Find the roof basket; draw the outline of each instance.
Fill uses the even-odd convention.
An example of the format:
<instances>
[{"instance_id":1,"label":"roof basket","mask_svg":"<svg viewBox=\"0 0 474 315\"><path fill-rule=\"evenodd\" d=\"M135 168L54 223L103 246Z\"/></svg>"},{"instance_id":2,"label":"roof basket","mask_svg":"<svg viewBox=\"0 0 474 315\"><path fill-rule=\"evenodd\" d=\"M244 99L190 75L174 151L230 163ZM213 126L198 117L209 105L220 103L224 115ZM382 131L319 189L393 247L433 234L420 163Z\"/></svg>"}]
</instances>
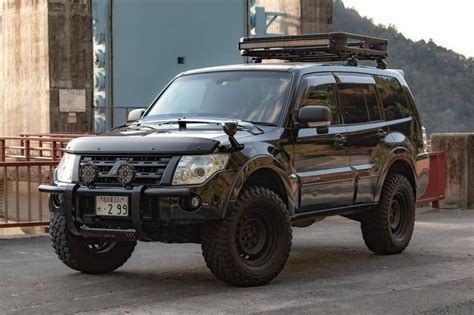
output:
<instances>
[{"instance_id":1,"label":"roof basket","mask_svg":"<svg viewBox=\"0 0 474 315\"><path fill-rule=\"evenodd\" d=\"M352 66L357 66L359 60L372 60L377 61L378 68L386 69L387 65L384 60L388 55L387 50L388 40L384 39L346 33L322 33L320 34L311 34L291 36L251 37L242 38L239 44L242 56L252 57L257 62L261 62L262 59L276 59L294 62L323 62L346 61Z\"/></svg>"}]
</instances>

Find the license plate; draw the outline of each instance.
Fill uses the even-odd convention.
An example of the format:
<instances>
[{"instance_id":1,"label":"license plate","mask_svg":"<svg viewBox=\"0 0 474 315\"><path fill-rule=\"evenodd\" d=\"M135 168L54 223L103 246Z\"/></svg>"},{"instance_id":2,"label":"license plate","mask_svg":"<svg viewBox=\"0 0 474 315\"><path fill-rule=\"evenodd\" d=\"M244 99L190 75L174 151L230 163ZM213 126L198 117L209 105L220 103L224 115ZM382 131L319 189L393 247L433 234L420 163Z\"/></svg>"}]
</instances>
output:
<instances>
[{"instance_id":1,"label":"license plate","mask_svg":"<svg viewBox=\"0 0 474 315\"><path fill-rule=\"evenodd\" d=\"M129 212L128 197L124 196L96 196L96 214L102 216L128 216Z\"/></svg>"}]
</instances>

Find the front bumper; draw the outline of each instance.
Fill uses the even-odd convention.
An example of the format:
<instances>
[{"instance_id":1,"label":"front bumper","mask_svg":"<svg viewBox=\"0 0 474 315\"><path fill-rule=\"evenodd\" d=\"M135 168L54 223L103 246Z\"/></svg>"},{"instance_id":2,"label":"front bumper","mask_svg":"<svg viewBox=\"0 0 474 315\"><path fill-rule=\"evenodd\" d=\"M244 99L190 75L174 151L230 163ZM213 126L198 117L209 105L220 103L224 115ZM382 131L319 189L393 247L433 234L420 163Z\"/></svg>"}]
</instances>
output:
<instances>
[{"instance_id":1,"label":"front bumper","mask_svg":"<svg viewBox=\"0 0 474 315\"><path fill-rule=\"evenodd\" d=\"M118 187L97 187L91 188L82 186L78 184L65 184L60 186L52 185L40 185L39 190L44 193L48 193L54 196L61 196L59 204L51 204L51 211L62 211L65 215L67 227L73 234L87 237L110 238L124 240L151 240L148 226L158 227L163 224L189 224L222 218L224 212L222 207L225 203L221 201L217 203L210 199L208 191L214 189L210 187L189 187L185 188L177 187L157 187L149 188L145 186L135 186L129 189ZM103 217L95 215L94 203L89 202L99 195L112 196L127 196L129 200L129 216L121 218L113 218ZM201 207L193 212L180 207L180 198L185 198L197 193L203 201ZM211 199L216 199L213 195Z\"/></svg>"}]
</instances>

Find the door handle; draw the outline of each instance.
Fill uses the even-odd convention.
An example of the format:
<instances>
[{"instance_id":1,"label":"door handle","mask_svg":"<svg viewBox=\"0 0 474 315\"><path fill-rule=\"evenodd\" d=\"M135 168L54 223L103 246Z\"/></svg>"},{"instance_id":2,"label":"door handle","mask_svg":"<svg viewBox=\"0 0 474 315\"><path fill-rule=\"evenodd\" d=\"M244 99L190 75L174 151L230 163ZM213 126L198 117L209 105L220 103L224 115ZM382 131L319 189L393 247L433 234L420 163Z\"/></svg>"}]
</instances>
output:
<instances>
[{"instance_id":1,"label":"door handle","mask_svg":"<svg viewBox=\"0 0 474 315\"><path fill-rule=\"evenodd\" d=\"M378 129L377 134L382 140L386 137L387 133L387 132L382 129Z\"/></svg>"},{"instance_id":2,"label":"door handle","mask_svg":"<svg viewBox=\"0 0 474 315\"><path fill-rule=\"evenodd\" d=\"M347 137L342 135L343 134L338 134L334 137L336 138L335 141L335 145L340 147L344 146L344 145L347 141Z\"/></svg>"}]
</instances>

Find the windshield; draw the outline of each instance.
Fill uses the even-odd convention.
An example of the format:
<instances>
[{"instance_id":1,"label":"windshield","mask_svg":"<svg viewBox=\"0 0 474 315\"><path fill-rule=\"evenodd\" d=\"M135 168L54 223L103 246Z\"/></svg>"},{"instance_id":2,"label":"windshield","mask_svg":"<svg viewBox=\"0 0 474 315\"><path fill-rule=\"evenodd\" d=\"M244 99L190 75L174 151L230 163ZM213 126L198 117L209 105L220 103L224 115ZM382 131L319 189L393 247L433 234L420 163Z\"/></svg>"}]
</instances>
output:
<instances>
[{"instance_id":1,"label":"windshield","mask_svg":"<svg viewBox=\"0 0 474 315\"><path fill-rule=\"evenodd\" d=\"M154 104L142 121L146 121L186 117L187 118L227 118L269 124L276 124L282 110L286 93L290 82L290 74L286 72L266 71L230 71L188 75L177 78L164 92Z\"/></svg>"}]
</instances>

